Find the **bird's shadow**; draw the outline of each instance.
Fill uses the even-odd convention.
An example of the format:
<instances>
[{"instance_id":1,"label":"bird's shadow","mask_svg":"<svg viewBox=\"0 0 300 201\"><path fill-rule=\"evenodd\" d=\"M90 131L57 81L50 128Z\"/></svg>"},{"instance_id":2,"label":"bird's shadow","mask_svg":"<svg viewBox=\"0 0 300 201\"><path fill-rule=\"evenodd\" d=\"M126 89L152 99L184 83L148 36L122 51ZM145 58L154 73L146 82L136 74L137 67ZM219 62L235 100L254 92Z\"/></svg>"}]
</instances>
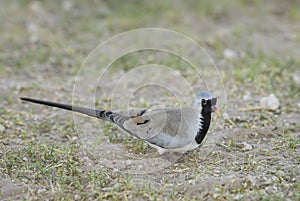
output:
<instances>
[{"instance_id":1,"label":"bird's shadow","mask_svg":"<svg viewBox=\"0 0 300 201\"><path fill-rule=\"evenodd\" d=\"M175 163L180 163L184 162L186 157L188 154L188 152L183 153L179 152L166 152L168 153L164 153L160 156L162 157L170 162Z\"/></svg>"}]
</instances>

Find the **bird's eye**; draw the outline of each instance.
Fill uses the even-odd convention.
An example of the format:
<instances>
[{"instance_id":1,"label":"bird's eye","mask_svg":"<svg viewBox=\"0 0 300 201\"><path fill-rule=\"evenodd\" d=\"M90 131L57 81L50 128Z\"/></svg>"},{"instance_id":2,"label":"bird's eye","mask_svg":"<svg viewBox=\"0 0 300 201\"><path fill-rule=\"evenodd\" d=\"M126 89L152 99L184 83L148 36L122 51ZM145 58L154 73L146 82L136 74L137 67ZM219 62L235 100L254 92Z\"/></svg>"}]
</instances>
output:
<instances>
[{"instance_id":1,"label":"bird's eye","mask_svg":"<svg viewBox=\"0 0 300 201\"><path fill-rule=\"evenodd\" d=\"M206 104L206 100L204 99L202 99L201 102L202 105L205 105Z\"/></svg>"}]
</instances>

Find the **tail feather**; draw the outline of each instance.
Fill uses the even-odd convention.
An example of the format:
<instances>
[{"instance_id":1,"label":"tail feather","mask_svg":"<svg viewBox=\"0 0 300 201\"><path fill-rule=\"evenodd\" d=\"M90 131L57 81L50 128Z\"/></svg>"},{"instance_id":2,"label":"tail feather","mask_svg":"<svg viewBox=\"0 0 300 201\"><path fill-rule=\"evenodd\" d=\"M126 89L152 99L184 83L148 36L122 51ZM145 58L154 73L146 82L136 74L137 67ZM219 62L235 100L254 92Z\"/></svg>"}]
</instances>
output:
<instances>
[{"instance_id":1,"label":"tail feather","mask_svg":"<svg viewBox=\"0 0 300 201\"><path fill-rule=\"evenodd\" d=\"M83 114L94 117L100 118L102 117L98 116L96 115L99 114L103 111L99 110L98 110L87 108L75 106L64 104L53 102L41 100L29 98L26 98L22 97L21 100L30 102L40 104L49 106L59 108L66 110L77 112Z\"/></svg>"},{"instance_id":2,"label":"tail feather","mask_svg":"<svg viewBox=\"0 0 300 201\"><path fill-rule=\"evenodd\" d=\"M129 130L128 130L123 126L125 121L130 120L128 119L132 118L126 115L123 115L113 111L107 110L100 110L82 107L75 106L66 104L61 104L61 103L46 101L37 99L22 97L20 98L22 101L26 101L38 104L54 107L66 110L72 111L101 119L103 120L110 121L116 124L124 130L133 135L139 138L139 136L135 135Z\"/></svg>"},{"instance_id":3,"label":"tail feather","mask_svg":"<svg viewBox=\"0 0 300 201\"><path fill-rule=\"evenodd\" d=\"M124 129L123 125L124 121L128 120L129 117L107 110L100 110L82 107L75 106L53 102L29 98L22 97L21 100L43 105L59 108L66 110L72 111L87 115L93 117L94 117L115 123L119 126Z\"/></svg>"}]
</instances>

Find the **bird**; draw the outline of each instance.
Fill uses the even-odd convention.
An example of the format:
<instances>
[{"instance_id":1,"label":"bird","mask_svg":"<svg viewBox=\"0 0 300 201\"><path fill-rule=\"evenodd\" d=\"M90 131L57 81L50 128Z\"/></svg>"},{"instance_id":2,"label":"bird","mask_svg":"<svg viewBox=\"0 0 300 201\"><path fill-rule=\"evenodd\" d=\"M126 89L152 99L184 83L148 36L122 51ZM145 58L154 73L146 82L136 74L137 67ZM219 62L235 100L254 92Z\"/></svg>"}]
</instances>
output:
<instances>
[{"instance_id":1,"label":"bird","mask_svg":"<svg viewBox=\"0 0 300 201\"><path fill-rule=\"evenodd\" d=\"M207 91L200 91L196 96L191 105L191 106L179 108L172 108L172 107L148 109L143 108L139 109L119 110L105 110L88 108L53 102L30 98L23 97L19 98L23 101L59 108L79 113L111 122L115 124L122 129L132 135L147 142L152 147L156 148L160 155L170 152L183 154L200 146L208 131L211 121L211 113L214 112L220 117L220 113L216 105L217 101L217 98Z\"/></svg>"}]
</instances>

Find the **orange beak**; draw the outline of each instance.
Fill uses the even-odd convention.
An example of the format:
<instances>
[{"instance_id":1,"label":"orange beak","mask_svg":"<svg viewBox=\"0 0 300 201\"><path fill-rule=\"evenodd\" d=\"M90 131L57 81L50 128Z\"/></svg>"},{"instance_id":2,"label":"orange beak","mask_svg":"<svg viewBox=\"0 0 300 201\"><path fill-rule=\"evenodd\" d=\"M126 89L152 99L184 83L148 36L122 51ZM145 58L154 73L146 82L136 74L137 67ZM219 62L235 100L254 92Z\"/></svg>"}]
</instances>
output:
<instances>
[{"instance_id":1,"label":"orange beak","mask_svg":"<svg viewBox=\"0 0 300 201\"><path fill-rule=\"evenodd\" d=\"M220 112L215 104L213 107L212 105L212 111L216 113L219 118L221 116Z\"/></svg>"},{"instance_id":2,"label":"orange beak","mask_svg":"<svg viewBox=\"0 0 300 201\"><path fill-rule=\"evenodd\" d=\"M219 110L217 108L214 112L216 113L219 118L221 115Z\"/></svg>"}]
</instances>

